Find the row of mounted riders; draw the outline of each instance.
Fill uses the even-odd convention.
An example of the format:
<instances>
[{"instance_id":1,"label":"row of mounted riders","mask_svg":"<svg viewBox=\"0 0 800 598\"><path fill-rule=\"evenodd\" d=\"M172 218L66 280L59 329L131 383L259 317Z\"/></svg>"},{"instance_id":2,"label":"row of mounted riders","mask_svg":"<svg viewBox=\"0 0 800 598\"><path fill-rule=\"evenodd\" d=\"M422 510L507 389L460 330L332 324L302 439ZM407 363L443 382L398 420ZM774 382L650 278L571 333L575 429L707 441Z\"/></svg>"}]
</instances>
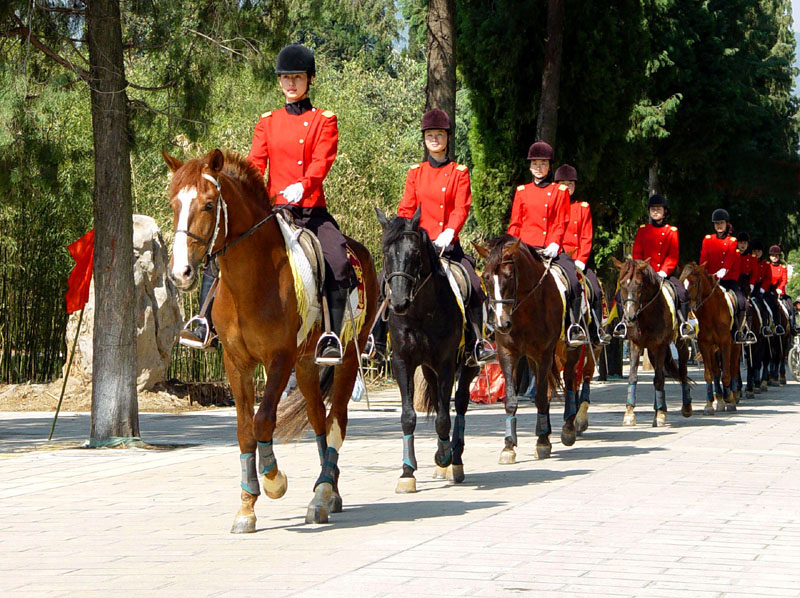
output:
<instances>
[{"instance_id":1,"label":"row of mounted riders","mask_svg":"<svg viewBox=\"0 0 800 598\"><path fill-rule=\"evenodd\" d=\"M173 176L169 187L175 230L170 276L182 291L193 288L203 270L200 315L189 321L180 338L183 345L204 348L221 341L226 372L235 398L242 478L241 505L231 532L242 533L255 531L254 505L263 488L268 497L279 498L287 491L287 476L279 469L272 442L276 437L298 435L308 423L315 431L321 468L306 515L307 522L324 522L341 508L338 459L347 428L347 406L364 353L375 357L386 350L386 328L392 338L391 360L402 398L403 462L397 492L416 491L414 438L413 373L420 366L426 382L425 396L429 412L436 411L436 474L461 483L469 386L482 364L497 358L506 379L506 431L500 463L515 463L517 398L513 388L523 359L536 378L536 456L546 459L551 452L548 387L562 386L565 400L562 442L569 447L588 426L589 384L600 347L611 339L603 327L602 291L590 265L592 225L589 203L570 201L578 179L575 169L565 164L552 174L553 147L539 140L527 152L533 181L516 189L508 234L475 249L486 261L481 280L457 239L472 203L468 169L448 159L453 127L449 115L435 108L422 116L421 131L428 158L410 168L397 217L390 220L380 211L384 271L379 278L368 250L343 234L325 206L323 182L337 154L338 130L335 113L314 108L307 94L316 72L313 52L296 43L280 51L275 71L287 105L260 116L248 157L220 149L186 163L163 153ZM665 370L682 380L684 416L692 414L686 366L693 327L688 324L686 306L691 303L699 323L698 341L710 386L721 370L722 398L731 400L731 371L742 345L779 339L782 311L771 305L775 328L763 314L758 327L727 305L722 288L737 290L743 259L720 211L715 212L715 235L705 238L700 266L689 264L677 281L678 229L666 224L667 200L657 195L650 198L650 223L639 228L631 260L617 262L622 323L614 332L631 340L631 374L625 423L632 423L639 352L647 347L655 369L655 425L666 421ZM325 262L319 291L323 316L303 335L304 316L279 219L288 219L317 235ZM266 366L267 385L255 415L253 374L258 363ZM485 304L496 343L496 349L483 339ZM293 368L296 372L297 390L279 401ZM455 415L451 435L450 398L456 376ZM677 365L669 353L674 339L678 350ZM342 338L349 320L354 333ZM366 324L357 327L355 309ZM578 396L577 376L584 381Z\"/></svg>"}]
</instances>

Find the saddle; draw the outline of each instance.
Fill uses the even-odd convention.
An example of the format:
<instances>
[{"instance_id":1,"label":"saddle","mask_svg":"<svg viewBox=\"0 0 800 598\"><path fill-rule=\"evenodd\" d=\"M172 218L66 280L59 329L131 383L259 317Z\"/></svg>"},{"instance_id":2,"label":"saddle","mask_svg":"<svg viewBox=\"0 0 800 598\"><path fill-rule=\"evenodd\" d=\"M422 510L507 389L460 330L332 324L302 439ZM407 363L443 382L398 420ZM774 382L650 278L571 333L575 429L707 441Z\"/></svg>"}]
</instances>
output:
<instances>
[{"instance_id":1,"label":"saddle","mask_svg":"<svg viewBox=\"0 0 800 598\"><path fill-rule=\"evenodd\" d=\"M728 308L731 319L731 329L733 329L735 320L735 316L737 305L737 298L735 292L727 289L722 289L726 300L726 304Z\"/></svg>"},{"instance_id":2,"label":"saddle","mask_svg":"<svg viewBox=\"0 0 800 598\"><path fill-rule=\"evenodd\" d=\"M325 280L325 264L321 245L317 237L310 230L297 226L285 213L278 213L276 219L284 239L287 254L293 275L298 313L301 318L301 324L297 336L298 346L305 342L314 326L322 323L322 292ZM346 313L340 342L344 345L357 334L364 322L366 301L362 266L356 255L348 245L346 252L356 274L357 284L351 291L348 298L349 309Z\"/></svg>"},{"instance_id":3,"label":"saddle","mask_svg":"<svg viewBox=\"0 0 800 598\"><path fill-rule=\"evenodd\" d=\"M674 332L673 337L673 341L679 336L679 322L677 316L677 312L679 303L677 294L672 284L666 280L664 280L661 286L661 291L665 299L672 318L673 328Z\"/></svg>"},{"instance_id":4,"label":"saddle","mask_svg":"<svg viewBox=\"0 0 800 598\"><path fill-rule=\"evenodd\" d=\"M468 273L466 269L461 263L453 261L443 257L439 259L449 279L452 277L451 287L455 283L454 291L461 300L464 306L468 305L471 297L471 286Z\"/></svg>"}]
</instances>

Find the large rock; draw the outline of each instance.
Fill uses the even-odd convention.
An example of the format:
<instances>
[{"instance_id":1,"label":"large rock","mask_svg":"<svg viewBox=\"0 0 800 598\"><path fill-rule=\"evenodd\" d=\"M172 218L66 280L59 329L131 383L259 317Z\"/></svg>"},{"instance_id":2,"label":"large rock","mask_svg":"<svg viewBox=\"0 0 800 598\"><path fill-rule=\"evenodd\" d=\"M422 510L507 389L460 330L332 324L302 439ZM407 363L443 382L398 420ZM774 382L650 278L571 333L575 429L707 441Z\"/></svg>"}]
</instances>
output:
<instances>
[{"instance_id":1,"label":"large rock","mask_svg":"<svg viewBox=\"0 0 800 598\"><path fill-rule=\"evenodd\" d=\"M171 358L173 345L183 322L183 318L177 290L167 276L168 251L155 220L149 216L133 215L134 278L135 291L137 346L137 386L139 390L150 390L165 381ZM89 299L86 306L70 375L79 378L85 384L91 384L94 310L94 286L92 282ZM66 334L68 350L72 349L79 313L70 315Z\"/></svg>"}]
</instances>

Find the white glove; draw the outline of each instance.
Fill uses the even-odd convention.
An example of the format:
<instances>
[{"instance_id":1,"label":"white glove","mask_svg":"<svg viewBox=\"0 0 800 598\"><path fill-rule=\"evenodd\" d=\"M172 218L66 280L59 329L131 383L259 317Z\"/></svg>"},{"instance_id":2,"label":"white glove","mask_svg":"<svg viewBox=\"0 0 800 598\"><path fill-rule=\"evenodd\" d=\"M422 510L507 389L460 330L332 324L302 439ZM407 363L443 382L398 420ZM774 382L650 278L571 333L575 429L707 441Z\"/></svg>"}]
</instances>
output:
<instances>
[{"instance_id":1,"label":"white glove","mask_svg":"<svg viewBox=\"0 0 800 598\"><path fill-rule=\"evenodd\" d=\"M759 290L762 295L765 294L765 290L764 289L759 287Z\"/></svg>"},{"instance_id":2,"label":"white glove","mask_svg":"<svg viewBox=\"0 0 800 598\"><path fill-rule=\"evenodd\" d=\"M783 291L780 289L776 289L776 291L779 296L783 295Z\"/></svg>"},{"instance_id":3,"label":"white glove","mask_svg":"<svg viewBox=\"0 0 800 598\"><path fill-rule=\"evenodd\" d=\"M751 292L753 292L755 287L754 286L753 284L750 284L750 288Z\"/></svg>"},{"instance_id":4,"label":"white glove","mask_svg":"<svg viewBox=\"0 0 800 598\"><path fill-rule=\"evenodd\" d=\"M665 271L661 270L657 272L658 276L659 276L663 279L666 279L667 275L667 274Z\"/></svg>"},{"instance_id":5,"label":"white glove","mask_svg":"<svg viewBox=\"0 0 800 598\"><path fill-rule=\"evenodd\" d=\"M286 199L289 203L294 204L298 203L302 198L304 191L302 183L298 182L286 187L281 193Z\"/></svg>"},{"instance_id":6,"label":"white glove","mask_svg":"<svg viewBox=\"0 0 800 598\"><path fill-rule=\"evenodd\" d=\"M583 262L579 260L575 260L575 262L574 262L576 266L579 270L580 272L584 272L586 266Z\"/></svg>"},{"instance_id":7,"label":"white glove","mask_svg":"<svg viewBox=\"0 0 800 598\"><path fill-rule=\"evenodd\" d=\"M724 268L721 268L716 272L714 276L715 276L719 279L721 279L724 277L727 272L728 271Z\"/></svg>"},{"instance_id":8,"label":"white glove","mask_svg":"<svg viewBox=\"0 0 800 598\"><path fill-rule=\"evenodd\" d=\"M447 228L433 241L434 245L440 249L444 248L451 244L455 235L455 231L451 228Z\"/></svg>"},{"instance_id":9,"label":"white glove","mask_svg":"<svg viewBox=\"0 0 800 598\"><path fill-rule=\"evenodd\" d=\"M560 247L558 243L550 243L542 252L544 256L550 258L554 258L558 255Z\"/></svg>"}]
</instances>

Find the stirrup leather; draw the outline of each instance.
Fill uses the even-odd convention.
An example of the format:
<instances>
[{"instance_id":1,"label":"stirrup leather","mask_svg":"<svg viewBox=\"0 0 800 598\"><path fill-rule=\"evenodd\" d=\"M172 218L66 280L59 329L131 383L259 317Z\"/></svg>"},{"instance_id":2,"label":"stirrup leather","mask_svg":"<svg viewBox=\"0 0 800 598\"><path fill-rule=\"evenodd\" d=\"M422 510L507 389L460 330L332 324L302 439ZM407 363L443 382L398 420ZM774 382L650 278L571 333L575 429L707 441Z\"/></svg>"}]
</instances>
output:
<instances>
[{"instance_id":1,"label":"stirrup leather","mask_svg":"<svg viewBox=\"0 0 800 598\"><path fill-rule=\"evenodd\" d=\"M326 332L321 334L315 348L315 363L318 365L324 365L328 366L333 365L337 365L342 362L343 352L343 348L339 338L334 332ZM327 339L330 339L334 339L339 351L339 358L331 357L323 357L320 353L321 348L326 344Z\"/></svg>"},{"instance_id":2,"label":"stirrup leather","mask_svg":"<svg viewBox=\"0 0 800 598\"><path fill-rule=\"evenodd\" d=\"M190 348L201 349L209 349L212 341L216 338L216 334L212 333L211 328L206 317L199 315L193 317L188 320L179 334L179 344ZM197 337L192 329L194 325L199 325L205 328L205 335L203 339L198 341Z\"/></svg>"},{"instance_id":3,"label":"stirrup leather","mask_svg":"<svg viewBox=\"0 0 800 598\"><path fill-rule=\"evenodd\" d=\"M612 336L618 338L626 338L628 333L627 326L625 322L620 321L615 327L612 333Z\"/></svg>"}]
</instances>

